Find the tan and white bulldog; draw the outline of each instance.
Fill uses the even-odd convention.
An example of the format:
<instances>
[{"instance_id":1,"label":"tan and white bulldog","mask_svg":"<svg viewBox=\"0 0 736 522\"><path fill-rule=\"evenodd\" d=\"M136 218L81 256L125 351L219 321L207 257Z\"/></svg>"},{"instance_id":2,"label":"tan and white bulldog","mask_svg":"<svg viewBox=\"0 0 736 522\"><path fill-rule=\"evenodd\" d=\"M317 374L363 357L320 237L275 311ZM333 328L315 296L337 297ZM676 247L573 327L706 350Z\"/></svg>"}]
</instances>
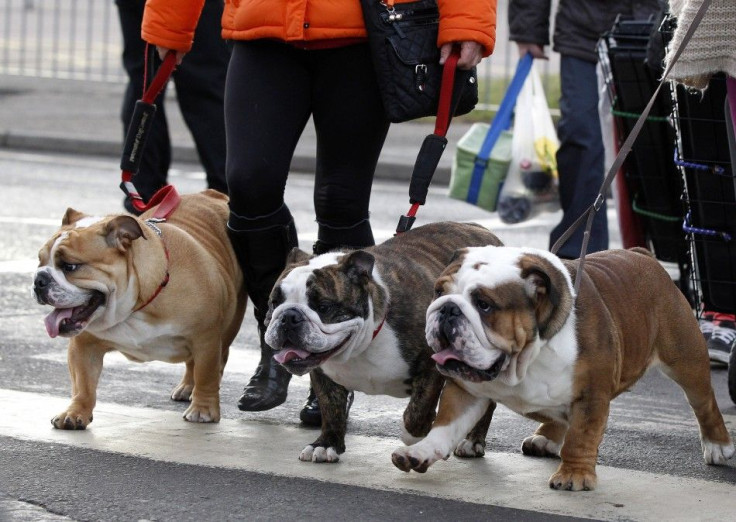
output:
<instances>
[{"instance_id":1,"label":"tan and white bulldog","mask_svg":"<svg viewBox=\"0 0 736 522\"><path fill-rule=\"evenodd\" d=\"M650 367L657 366L682 387L699 423L703 456L707 464L724 464L735 452L712 391L707 347L689 304L659 263L644 249L614 250L587 255L577 298L572 284L579 262L562 260L547 252L530 248L486 247L466 249L437 279L434 300L427 310L426 337L440 372L449 378L440 400L439 411L430 434L418 444L394 451L392 460L401 470L422 472L439 459L447 458L466 432L486 410L490 401L495 401L541 424L533 435L522 441L523 454L561 458L561 465L548 482L553 489L590 490L596 488L596 459L607 421L610 400L630 388Z\"/></svg>"},{"instance_id":2,"label":"tan and white bulldog","mask_svg":"<svg viewBox=\"0 0 736 522\"><path fill-rule=\"evenodd\" d=\"M39 251L39 266L34 277L34 291L37 302L55 307L44 321L50 337L69 336L68 361L72 384L72 403L51 420L58 429L84 429L92 420L97 388L105 353L116 349L135 362L154 360L186 364L185 375L170 396L175 401L192 401L182 416L191 422L218 422L220 418L219 388L230 345L237 334L244 314L247 299L242 274L226 232L228 213L227 196L213 190L182 196L180 205L165 222L149 219L151 210L138 218L126 214L103 217L86 216L70 207L65 214L60 228Z\"/></svg>"},{"instance_id":3,"label":"tan and white bulldog","mask_svg":"<svg viewBox=\"0 0 736 522\"><path fill-rule=\"evenodd\" d=\"M311 379L318 397L323 421L320 437L301 451L299 460L317 462L337 462L344 451L347 420L347 397L350 390L410 399L403 416L404 441L412 441L429 433L444 380L431 358L432 351L426 342L424 332L425 311L432 299L434 282L459 247L470 245L501 244L495 235L479 225L442 222L422 226L399 235L379 245L361 250L334 252L313 257L296 249L291 253L287 266L271 293L266 340L276 352L275 359L293 374L301 375L311 372ZM480 421L468 438L470 446L484 448L490 415ZM461 447L456 449L462 457L468 448ZM483 455L474 449L472 456Z\"/></svg>"}]
</instances>

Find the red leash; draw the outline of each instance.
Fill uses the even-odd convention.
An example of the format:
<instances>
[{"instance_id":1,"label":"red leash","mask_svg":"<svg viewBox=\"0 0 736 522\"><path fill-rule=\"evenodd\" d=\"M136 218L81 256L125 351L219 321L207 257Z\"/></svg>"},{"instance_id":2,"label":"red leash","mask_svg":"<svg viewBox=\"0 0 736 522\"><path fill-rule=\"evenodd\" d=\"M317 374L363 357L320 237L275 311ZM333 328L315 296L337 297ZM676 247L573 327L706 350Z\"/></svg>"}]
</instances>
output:
<instances>
[{"instance_id":1,"label":"red leash","mask_svg":"<svg viewBox=\"0 0 736 522\"><path fill-rule=\"evenodd\" d=\"M136 102L133 116L125 140L120 166L122 170L122 180L120 187L130 200L136 211L144 212L158 205L159 207L154 216L158 218L166 218L174 211L180 202L180 198L175 188L171 185L164 186L152 196L149 202L145 202L134 185L133 180L139 169L145 142L155 115L156 109L154 102L163 89L176 67L176 51L169 51L150 84L143 94L142 98Z\"/></svg>"},{"instance_id":2,"label":"red leash","mask_svg":"<svg viewBox=\"0 0 736 522\"><path fill-rule=\"evenodd\" d=\"M426 136L418 154L412 174L410 186L410 208L406 215L401 215L396 231L396 235L409 230L415 221L418 208L425 203L429 185L447 143L446 135L452 118L451 109L457 63L460 57L459 47L454 47L443 68L439 100L434 132L433 134Z\"/></svg>"}]
</instances>

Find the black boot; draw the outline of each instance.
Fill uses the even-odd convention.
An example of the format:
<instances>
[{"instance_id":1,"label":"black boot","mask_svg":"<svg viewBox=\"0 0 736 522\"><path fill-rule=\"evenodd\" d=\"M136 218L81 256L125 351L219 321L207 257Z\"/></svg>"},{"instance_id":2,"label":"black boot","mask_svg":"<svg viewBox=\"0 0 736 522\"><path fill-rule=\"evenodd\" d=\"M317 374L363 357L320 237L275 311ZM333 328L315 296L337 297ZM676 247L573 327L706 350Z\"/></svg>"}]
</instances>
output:
<instances>
[{"instance_id":1,"label":"black boot","mask_svg":"<svg viewBox=\"0 0 736 522\"><path fill-rule=\"evenodd\" d=\"M273 359L273 351L265 342L263 338L265 330L260 321L258 327L261 346L261 358L256 370L246 386L237 404L238 408L243 411L263 411L271 409L284 403L287 397L289 383L292 376L287 370Z\"/></svg>"},{"instance_id":2,"label":"black boot","mask_svg":"<svg viewBox=\"0 0 736 522\"><path fill-rule=\"evenodd\" d=\"M300 419L303 424L310 426L321 426L322 418L318 399L312 387L310 386L308 397L300 413ZM350 391L348 394L346 408L346 414L349 414L349 412L354 400L354 392Z\"/></svg>"},{"instance_id":3,"label":"black boot","mask_svg":"<svg viewBox=\"0 0 736 522\"><path fill-rule=\"evenodd\" d=\"M228 230L237 257L244 274L246 288L254 308L254 314L258 324L261 353L260 361L254 374L244 389L238 403L238 409L245 411L264 411L282 404L286 399L291 374L273 359L273 351L265 341L265 318L268 308L268 298L275 282L285 266L286 257L291 248L298 245L295 226L292 219L287 225L281 225L261 230Z\"/></svg>"}]
</instances>

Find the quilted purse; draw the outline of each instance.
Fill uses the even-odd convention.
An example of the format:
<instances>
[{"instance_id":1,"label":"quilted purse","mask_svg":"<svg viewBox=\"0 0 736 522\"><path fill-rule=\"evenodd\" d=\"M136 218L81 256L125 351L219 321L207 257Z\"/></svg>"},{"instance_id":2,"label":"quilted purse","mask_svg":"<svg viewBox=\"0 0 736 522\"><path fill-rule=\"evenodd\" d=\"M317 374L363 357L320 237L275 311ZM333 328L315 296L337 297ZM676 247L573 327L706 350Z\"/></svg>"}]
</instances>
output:
<instances>
[{"instance_id":1,"label":"quilted purse","mask_svg":"<svg viewBox=\"0 0 736 522\"><path fill-rule=\"evenodd\" d=\"M365 24L379 88L384 108L390 121L396 123L437 114L442 72L442 67L439 63L440 52L437 43L438 39L439 11L436 0L420 0L394 4L394 0L361 0ZM453 92L452 115L459 115L469 113L478 102L478 90L476 68L470 70L457 70Z\"/></svg>"}]
</instances>

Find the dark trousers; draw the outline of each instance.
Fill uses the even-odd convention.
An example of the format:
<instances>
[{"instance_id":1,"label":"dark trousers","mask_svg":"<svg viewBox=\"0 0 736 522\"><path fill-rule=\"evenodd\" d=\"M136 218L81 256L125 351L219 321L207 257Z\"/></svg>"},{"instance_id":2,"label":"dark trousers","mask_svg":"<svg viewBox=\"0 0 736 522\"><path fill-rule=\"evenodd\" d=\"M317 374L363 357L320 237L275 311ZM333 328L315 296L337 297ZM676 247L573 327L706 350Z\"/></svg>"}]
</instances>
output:
<instances>
[{"instance_id":1,"label":"dark trousers","mask_svg":"<svg viewBox=\"0 0 736 522\"><path fill-rule=\"evenodd\" d=\"M314 204L319 230L319 240L332 245L359 247L374 244L369 221L370 193L375 169L389 126L382 107L367 43L333 49L303 50L280 42L260 40L235 42L226 85L226 122L228 143L227 178L230 195L230 228L241 231L264 229L289 223L291 216L284 202L284 193L293 154L310 115L314 122L317 138Z\"/></svg>"},{"instance_id":2,"label":"dark trousers","mask_svg":"<svg viewBox=\"0 0 736 522\"><path fill-rule=\"evenodd\" d=\"M175 85L178 104L185 122L191 133L201 162L206 174L208 187L227 193L225 173L226 147L224 120L224 89L230 50L228 44L220 38L223 0L206 0L196 31L194 44L172 76L172 80ZM143 94L146 43L141 39L141 27L145 0L116 0L124 42L123 65L130 79L124 95L121 115L125 134L130 123L135 103ZM164 102L164 91L155 100L157 110L146 143L139 171L133 181L145 201L167 182L167 175L171 162L171 145ZM160 61L154 47L150 45L148 80L150 82Z\"/></svg>"},{"instance_id":3,"label":"dark trousers","mask_svg":"<svg viewBox=\"0 0 736 522\"><path fill-rule=\"evenodd\" d=\"M596 64L566 55L561 55L561 97L560 104L561 118L557 128L560 145L557 155L557 163L559 175L559 190L563 217L561 221L552 231L550 237L550 247L596 199L604 178L604 151L598 109L598 85L596 73ZM595 215L587 252L593 252L607 249L609 242L605 203ZM558 252L561 257L576 258L580 256L584 226L580 226Z\"/></svg>"}]
</instances>

